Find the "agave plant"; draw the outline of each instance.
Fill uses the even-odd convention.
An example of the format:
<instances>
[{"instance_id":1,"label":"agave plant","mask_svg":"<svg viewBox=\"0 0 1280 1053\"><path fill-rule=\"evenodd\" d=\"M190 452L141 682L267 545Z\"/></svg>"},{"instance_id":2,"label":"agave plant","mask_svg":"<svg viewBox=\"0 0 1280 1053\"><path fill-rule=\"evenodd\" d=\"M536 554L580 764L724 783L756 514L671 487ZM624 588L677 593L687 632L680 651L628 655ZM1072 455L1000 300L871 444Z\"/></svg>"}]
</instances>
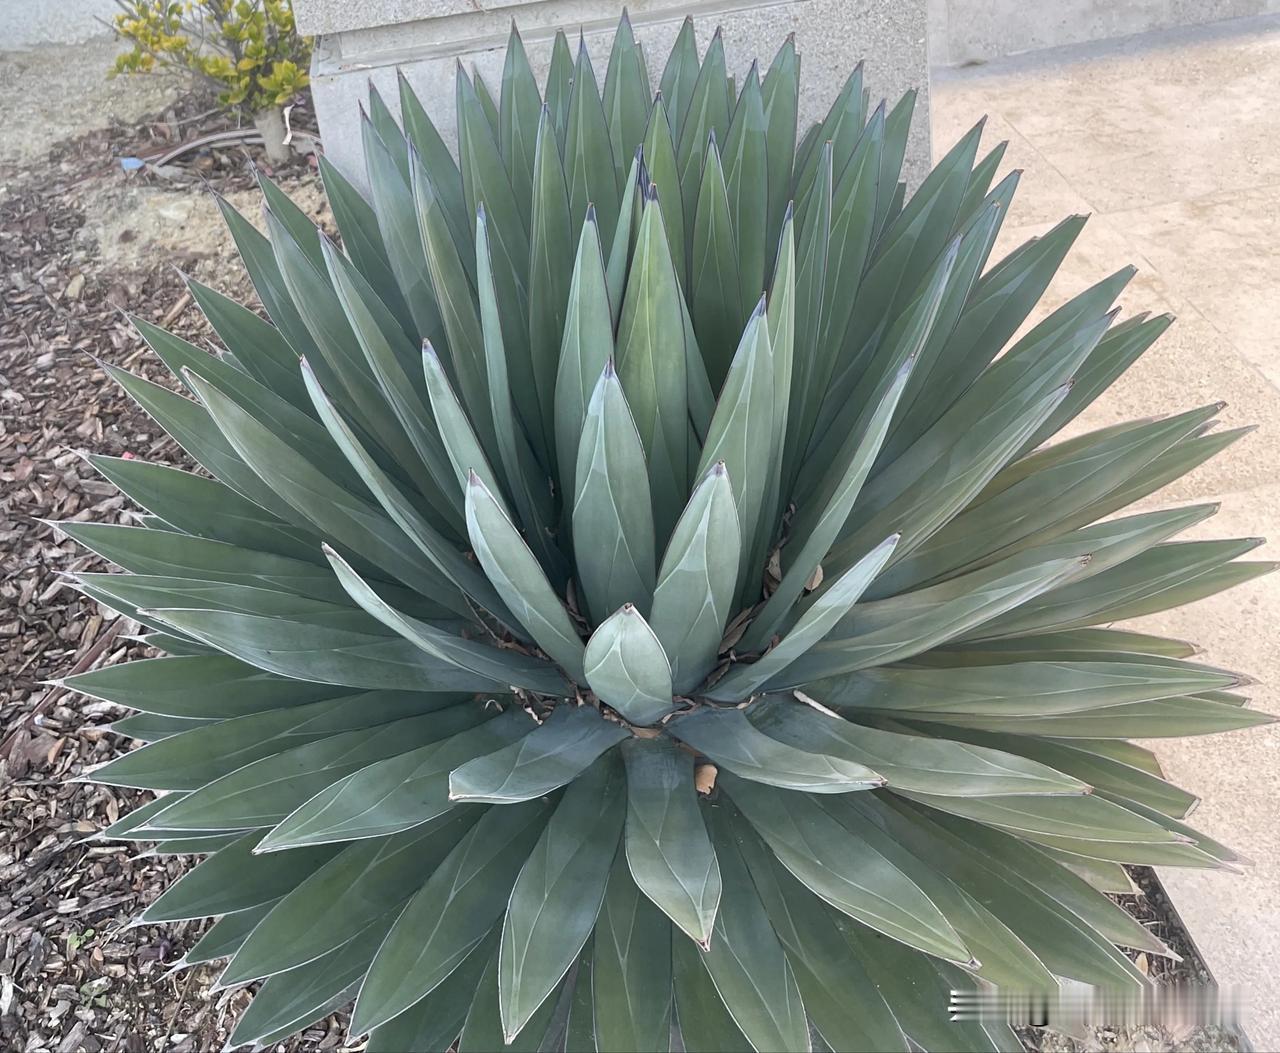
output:
<instances>
[{"instance_id":1,"label":"agave plant","mask_svg":"<svg viewBox=\"0 0 1280 1053\"><path fill-rule=\"evenodd\" d=\"M1115 515L1232 443L1239 431L1211 432L1216 405L1053 441L1169 325L1168 317L1115 318L1128 268L1083 291L1015 339L1084 223L1077 216L988 265L1018 174L993 184L1003 146L978 159L979 125L908 196L899 177L914 97L870 110L859 69L798 144L799 56L787 41L765 73L730 78L719 33L702 56L686 23L653 94L644 56L624 16L600 91L588 53L559 36L543 93L513 31L498 96L459 69L456 159L403 79L400 126L375 92L363 125L368 197L322 159L340 247L264 178L265 234L223 202L227 222L270 321L194 281L190 289L224 346L211 354L139 319L141 334L194 399L113 368L109 371L208 473L99 456L94 465L147 512L139 526L64 523L66 532L129 573L80 575L85 593L144 625L161 656L71 677L75 690L140 710L114 728L148 744L95 771L96 780L161 793L104 833L206 857L140 915L148 923L220 916L182 963L227 959L222 986L263 981L232 1042L276 1041L354 999L351 1033L370 1033L369 1050L797 1050L1018 1049L1008 1027L947 1021L947 992L991 985L1048 993L1064 978L1121 990L1147 982L1120 947L1169 952L1106 894L1130 889L1123 864L1229 867L1233 853L1181 823L1195 799L1162 779L1152 753L1125 740L1240 729L1269 719L1244 709L1237 675L1190 661L1189 645L1104 625L1209 595L1270 568L1236 560L1257 542L1170 540L1215 511L1210 505Z\"/></svg>"}]
</instances>

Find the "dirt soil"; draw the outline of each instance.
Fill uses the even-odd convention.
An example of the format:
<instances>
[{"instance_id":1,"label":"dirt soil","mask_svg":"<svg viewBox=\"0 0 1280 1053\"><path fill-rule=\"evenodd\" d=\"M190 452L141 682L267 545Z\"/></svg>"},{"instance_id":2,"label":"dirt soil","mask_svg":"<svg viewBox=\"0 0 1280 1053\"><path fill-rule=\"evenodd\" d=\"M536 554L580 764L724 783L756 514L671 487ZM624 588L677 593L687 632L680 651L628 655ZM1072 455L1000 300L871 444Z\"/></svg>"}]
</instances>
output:
<instances>
[{"instance_id":1,"label":"dirt soil","mask_svg":"<svg viewBox=\"0 0 1280 1053\"><path fill-rule=\"evenodd\" d=\"M143 656L134 624L99 608L64 584L62 572L103 568L43 521L69 519L132 523L137 514L81 457L87 451L190 466L182 452L109 381L100 363L123 366L159 383L173 383L159 361L147 353L123 313L136 313L199 343L211 336L184 292L181 270L249 302L253 298L205 186L224 195L254 219L257 207L250 154L241 147L188 155L161 174L124 171L120 158L155 153L221 126L205 100L150 81L104 81L110 44L0 56L0 91L6 99L6 127L0 133L0 645L5 678L0 684L0 1050L67 1053L220 1050L249 995L245 989L214 991L217 968L167 971L203 932L200 924L130 927L130 919L188 867L184 859L150 856L143 846L96 842L90 836L147 799L148 795L74 780L131 745L104 727L124 711L67 694L47 681L68 673ZM1234 1036L1206 1030L1178 1036L1156 1029L1102 1029L1079 1038L1027 1030L1027 1049L1049 1051L1238 1049ZM1146 893L1125 903L1186 959L1179 967L1154 958L1147 965L1160 981L1207 977L1149 874L1135 875ZM303 158L275 176L318 223L329 221L313 167ZM346 1049L340 1014L275 1049L312 1052Z\"/></svg>"}]
</instances>

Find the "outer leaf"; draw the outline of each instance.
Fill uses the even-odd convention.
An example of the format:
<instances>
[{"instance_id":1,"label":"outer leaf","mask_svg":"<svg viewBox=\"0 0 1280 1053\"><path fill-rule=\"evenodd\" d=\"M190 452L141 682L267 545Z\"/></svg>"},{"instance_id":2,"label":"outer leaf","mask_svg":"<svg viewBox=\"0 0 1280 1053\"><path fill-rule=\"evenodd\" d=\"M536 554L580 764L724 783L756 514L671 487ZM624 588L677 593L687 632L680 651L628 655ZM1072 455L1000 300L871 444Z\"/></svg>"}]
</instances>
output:
<instances>
[{"instance_id":1,"label":"outer leaf","mask_svg":"<svg viewBox=\"0 0 1280 1053\"><path fill-rule=\"evenodd\" d=\"M910 359L902 368L869 421L865 433L854 447L836 486L824 506L819 499L812 502L808 516L802 508L793 519L791 545L798 545L798 551L786 560L786 570L780 583L753 622L743 642L747 648L763 648L800 596L827 554L849 515L884 438L915 361Z\"/></svg>"},{"instance_id":2,"label":"outer leaf","mask_svg":"<svg viewBox=\"0 0 1280 1053\"><path fill-rule=\"evenodd\" d=\"M62 685L82 694L153 713L179 717L223 719L321 701L346 693L341 688L276 677L225 655L146 659L104 667L59 681Z\"/></svg>"},{"instance_id":3,"label":"outer leaf","mask_svg":"<svg viewBox=\"0 0 1280 1053\"><path fill-rule=\"evenodd\" d=\"M184 966L196 965L232 956L252 932L256 926L280 900L271 900L258 906L224 915L216 922L194 943L181 960Z\"/></svg>"},{"instance_id":4,"label":"outer leaf","mask_svg":"<svg viewBox=\"0 0 1280 1053\"><path fill-rule=\"evenodd\" d=\"M685 693L699 684L713 667L731 607L738 577L741 541L732 488L724 465L715 465L695 489L672 534L658 574L651 623L671 663L675 692Z\"/></svg>"},{"instance_id":5,"label":"outer leaf","mask_svg":"<svg viewBox=\"0 0 1280 1053\"><path fill-rule=\"evenodd\" d=\"M292 526L296 516L295 510L264 482L243 460L220 430L204 407L167 389L112 366L106 366L105 371L199 464L240 498L239 507L257 506L259 517L270 523L280 522ZM299 532L302 537L313 536L308 525Z\"/></svg>"},{"instance_id":6,"label":"outer leaf","mask_svg":"<svg viewBox=\"0 0 1280 1053\"><path fill-rule=\"evenodd\" d=\"M562 693L566 686L558 671L545 661L509 651L490 647L438 629L426 622L409 616L387 604L336 552L326 547L326 553L340 582L354 601L377 620L427 653L451 665L467 670L498 685L518 687L550 694Z\"/></svg>"},{"instance_id":7,"label":"outer leaf","mask_svg":"<svg viewBox=\"0 0 1280 1053\"><path fill-rule=\"evenodd\" d=\"M361 1033L386 1022L417 1003L440 985L465 959L495 923L505 907L519 871L550 814L551 801L541 800L489 810L411 899L394 924L371 964L353 1011L352 1032Z\"/></svg>"},{"instance_id":8,"label":"outer leaf","mask_svg":"<svg viewBox=\"0 0 1280 1053\"><path fill-rule=\"evenodd\" d=\"M364 974L392 920L389 914L336 950L289 972L270 978L262 987L238 1022L230 1041L236 1045L260 1041L268 1042L285 1037L322 1018L349 1001L354 986Z\"/></svg>"},{"instance_id":9,"label":"outer leaf","mask_svg":"<svg viewBox=\"0 0 1280 1053\"><path fill-rule=\"evenodd\" d=\"M409 585L429 595L447 595L447 587L435 566L395 541L400 532L380 510L334 484L322 469L301 457L246 412L241 406L193 376L192 382L221 429L262 480L282 495L306 522L316 524L343 544L351 547Z\"/></svg>"},{"instance_id":10,"label":"outer leaf","mask_svg":"<svg viewBox=\"0 0 1280 1053\"><path fill-rule=\"evenodd\" d=\"M989 621L1005 610L1013 610L1088 564L1085 558L1054 560L1010 572L999 565L945 583L947 588L935 587L876 602L856 605L829 637L792 665L786 679L796 684L910 657L962 634L968 627Z\"/></svg>"},{"instance_id":11,"label":"outer leaf","mask_svg":"<svg viewBox=\"0 0 1280 1053\"><path fill-rule=\"evenodd\" d=\"M703 964L702 957L694 943L677 934L671 947L677 1010L681 1039L685 1049L694 1053L743 1053L751 1048L749 1041L738 1028Z\"/></svg>"},{"instance_id":12,"label":"outer leaf","mask_svg":"<svg viewBox=\"0 0 1280 1053\"><path fill-rule=\"evenodd\" d=\"M531 216L532 176L535 166L535 149L534 133L537 128L540 96L536 80L527 58L521 37L513 21L508 39L501 85L499 131L500 147L519 207L526 218Z\"/></svg>"},{"instance_id":13,"label":"outer leaf","mask_svg":"<svg viewBox=\"0 0 1280 1053\"><path fill-rule=\"evenodd\" d=\"M297 373L297 355L283 334L272 324L246 307L193 279L188 279L187 288L223 344L235 353L237 359L252 376L282 397L296 404L301 402L302 389ZM330 194L337 216L340 206Z\"/></svg>"},{"instance_id":14,"label":"outer leaf","mask_svg":"<svg viewBox=\"0 0 1280 1053\"><path fill-rule=\"evenodd\" d=\"M544 651L564 668L575 681L581 681L583 645L563 605L548 581L544 571L497 500L476 474L472 471L467 488L466 511L468 531L479 562L501 595L506 596L516 617Z\"/></svg>"},{"instance_id":15,"label":"outer leaf","mask_svg":"<svg viewBox=\"0 0 1280 1053\"><path fill-rule=\"evenodd\" d=\"M780 228L791 196L792 165L796 154L796 139L800 64L793 38L788 37L783 43L763 79L762 99L767 129L767 147L766 151L767 175L765 182L768 192L767 235ZM773 251L769 236L765 237L766 250Z\"/></svg>"},{"instance_id":16,"label":"outer leaf","mask_svg":"<svg viewBox=\"0 0 1280 1053\"><path fill-rule=\"evenodd\" d=\"M165 823L171 828L201 831L251 829L275 824L316 794L352 772L376 762L466 730L484 720L480 707L466 703L437 712L335 735L255 761L201 787L166 812Z\"/></svg>"},{"instance_id":17,"label":"outer leaf","mask_svg":"<svg viewBox=\"0 0 1280 1053\"><path fill-rule=\"evenodd\" d=\"M494 955L499 932L496 927L439 986L409 1009L371 1031L367 1048L368 1053L403 1053L407 1050L423 1053L446 1053L453 1048L464 1025L471 999Z\"/></svg>"},{"instance_id":18,"label":"outer leaf","mask_svg":"<svg viewBox=\"0 0 1280 1053\"><path fill-rule=\"evenodd\" d=\"M762 731L805 752L835 756L867 766L885 778L890 786L956 796L1049 793L1085 793L1087 784L1043 764L997 750L933 737L888 731L842 720L828 710L781 695L770 695L748 708L747 715Z\"/></svg>"},{"instance_id":19,"label":"outer leaf","mask_svg":"<svg viewBox=\"0 0 1280 1053\"><path fill-rule=\"evenodd\" d=\"M685 217L692 216L695 211L701 172L701 161L706 144L713 135L717 141L723 142L730 118L728 96L726 92L726 71L722 33L717 29L707 49L691 91L684 118L672 127L678 144L677 157Z\"/></svg>"},{"instance_id":20,"label":"outer leaf","mask_svg":"<svg viewBox=\"0 0 1280 1053\"><path fill-rule=\"evenodd\" d=\"M564 30L558 30L554 38L550 65L546 83L545 100L554 118L557 136L562 148L565 142L574 69L573 57Z\"/></svg>"},{"instance_id":21,"label":"outer leaf","mask_svg":"<svg viewBox=\"0 0 1280 1053\"><path fill-rule=\"evenodd\" d=\"M617 854L595 931L591 973L595 1050L668 1051L672 1008L672 926L667 919L638 888L631 875L624 852Z\"/></svg>"},{"instance_id":22,"label":"outer leaf","mask_svg":"<svg viewBox=\"0 0 1280 1053\"><path fill-rule=\"evenodd\" d=\"M584 41L580 40L570 98L564 151L570 203L570 213L575 225L586 212L589 205L595 205L602 241L611 243L619 212L619 188L608 126L599 93L598 84Z\"/></svg>"},{"instance_id":23,"label":"outer leaf","mask_svg":"<svg viewBox=\"0 0 1280 1053\"><path fill-rule=\"evenodd\" d=\"M541 797L573 781L595 762L599 756L627 737L627 731L617 724L606 721L591 707L562 705L556 708L545 722L521 739L495 752L467 762L451 772L449 780L449 800L498 804L508 804Z\"/></svg>"},{"instance_id":24,"label":"outer leaf","mask_svg":"<svg viewBox=\"0 0 1280 1053\"><path fill-rule=\"evenodd\" d=\"M593 390L613 351L613 334L610 305L598 228L593 215L589 215L583 225L573 269L566 312L563 343L560 348L555 397L555 426L557 461L561 486L566 493L576 493L576 468L583 425Z\"/></svg>"},{"instance_id":25,"label":"outer leaf","mask_svg":"<svg viewBox=\"0 0 1280 1053\"><path fill-rule=\"evenodd\" d=\"M334 618L249 615L233 611L166 609L162 619L188 635L254 666L286 677L360 688L446 692L490 690L495 682L439 661L400 637L375 633L363 612L338 609L341 616L358 613L359 620L343 618L347 625L330 625Z\"/></svg>"},{"instance_id":26,"label":"outer leaf","mask_svg":"<svg viewBox=\"0 0 1280 1053\"><path fill-rule=\"evenodd\" d=\"M348 846L279 901L246 939L218 981L227 986L289 970L337 949L405 901L443 861L479 817L469 811L431 825L388 838L357 842Z\"/></svg>"},{"instance_id":27,"label":"outer leaf","mask_svg":"<svg viewBox=\"0 0 1280 1053\"><path fill-rule=\"evenodd\" d=\"M861 764L828 754L812 753L790 746L759 731L741 709L721 709L708 707L674 721L669 727L673 735L741 777L786 789L819 793L842 793L885 786L883 777Z\"/></svg>"},{"instance_id":28,"label":"outer leaf","mask_svg":"<svg viewBox=\"0 0 1280 1053\"><path fill-rule=\"evenodd\" d=\"M691 17L685 17L663 71L660 82L660 93L666 100L670 110L673 133L678 139L698 74L699 66L698 52L693 21Z\"/></svg>"},{"instance_id":29,"label":"outer leaf","mask_svg":"<svg viewBox=\"0 0 1280 1053\"><path fill-rule=\"evenodd\" d=\"M252 849L261 836L254 831L207 859L171 886L142 913L141 919L148 922L196 919L257 907L290 891L333 856L336 850L325 846L266 856L254 855Z\"/></svg>"},{"instance_id":30,"label":"outer leaf","mask_svg":"<svg viewBox=\"0 0 1280 1053\"><path fill-rule=\"evenodd\" d=\"M570 274L564 265L572 249L572 236L587 211L588 203L570 199L550 112L544 105L538 125L534 176L532 226L530 236L529 315L530 356L538 406L541 411L541 433L536 444L548 462L555 445L554 401L559 357L566 321L566 305L570 292Z\"/></svg>"},{"instance_id":31,"label":"outer leaf","mask_svg":"<svg viewBox=\"0 0 1280 1053\"><path fill-rule=\"evenodd\" d=\"M651 499L643 447L611 360L606 364L588 406L579 447L572 518L575 538L579 540L575 553L579 578L583 585L588 611L598 619L628 603L636 605L642 615L649 610L655 582L654 532Z\"/></svg>"},{"instance_id":32,"label":"outer leaf","mask_svg":"<svg viewBox=\"0 0 1280 1053\"><path fill-rule=\"evenodd\" d=\"M756 662L736 669L713 687L710 697L739 702L763 685L775 690L800 684L788 671L789 666L825 637L856 603L871 582L889 560L899 540L895 533L883 541L821 592L784 638Z\"/></svg>"},{"instance_id":33,"label":"outer leaf","mask_svg":"<svg viewBox=\"0 0 1280 1053\"><path fill-rule=\"evenodd\" d=\"M139 460L91 456L89 461L101 474L134 500L172 526L188 534L223 541L240 547L279 554L314 563L320 559L314 534L289 523L215 479Z\"/></svg>"},{"instance_id":34,"label":"outer leaf","mask_svg":"<svg viewBox=\"0 0 1280 1053\"><path fill-rule=\"evenodd\" d=\"M575 959L595 925L623 825L625 784L621 761L614 754L601 759L571 784L518 877L506 912L498 961L498 992L505 1040L509 1043L552 992Z\"/></svg>"},{"instance_id":35,"label":"outer leaf","mask_svg":"<svg viewBox=\"0 0 1280 1053\"><path fill-rule=\"evenodd\" d=\"M841 704L902 712L937 710L964 713L1017 716L1044 716L1110 707L1237 686L1240 680L1232 674L1204 666L1150 658L1140 661L1133 655L1134 661L1026 661L994 665L939 666L924 669L889 667L865 671L846 681L849 689L841 693Z\"/></svg>"},{"instance_id":36,"label":"outer leaf","mask_svg":"<svg viewBox=\"0 0 1280 1053\"><path fill-rule=\"evenodd\" d=\"M702 961L728 1011L753 1048L760 1051L798 1050L807 1053L810 1048L808 1023L795 976L782 945L773 928L729 825L729 817L724 809L710 808L717 855L723 862L726 882L716 933L710 949L701 953Z\"/></svg>"},{"instance_id":37,"label":"outer leaf","mask_svg":"<svg viewBox=\"0 0 1280 1053\"><path fill-rule=\"evenodd\" d=\"M758 71L754 64L748 73L725 139L723 155L726 184L734 226L743 304L751 304L765 287L767 255L774 254L766 246L773 235L767 224L769 218L767 140L767 121Z\"/></svg>"},{"instance_id":38,"label":"outer leaf","mask_svg":"<svg viewBox=\"0 0 1280 1053\"><path fill-rule=\"evenodd\" d=\"M721 874L698 807L693 781L693 757L666 738L629 741L622 751L627 764L628 806L625 840L627 860L637 885L685 934L705 948L709 944L722 890Z\"/></svg>"},{"instance_id":39,"label":"outer leaf","mask_svg":"<svg viewBox=\"0 0 1280 1053\"><path fill-rule=\"evenodd\" d=\"M520 1034L507 1043L504 1038L500 1012L499 973L499 957L496 952L491 957L486 969L476 987L458 1045L458 1053L489 1053L500 1049L512 1053L536 1053L543 1048L557 1008L561 1001L559 989L538 1008Z\"/></svg>"},{"instance_id":40,"label":"outer leaf","mask_svg":"<svg viewBox=\"0 0 1280 1053\"><path fill-rule=\"evenodd\" d=\"M343 695L323 701L243 716L194 729L133 751L95 770L95 780L113 785L192 790L261 758L279 755L289 749L344 732L374 727L447 707L461 700L461 696L389 691Z\"/></svg>"},{"instance_id":41,"label":"outer leaf","mask_svg":"<svg viewBox=\"0 0 1280 1053\"><path fill-rule=\"evenodd\" d=\"M449 775L458 765L514 741L528 732L531 720L521 709L511 709L497 718L462 734L366 767L326 789L296 810L261 842L264 850L385 836L408 830L441 816L455 807L448 797Z\"/></svg>"},{"instance_id":42,"label":"outer leaf","mask_svg":"<svg viewBox=\"0 0 1280 1053\"><path fill-rule=\"evenodd\" d=\"M901 1007L896 1001L892 1009L866 971L866 964L853 955L840 934L840 925L849 923L840 915L808 892L777 860L740 815L735 815L729 831L747 863L752 881L790 961L811 1022L832 1049L908 1050L906 1040L893 1013Z\"/></svg>"},{"instance_id":43,"label":"outer leaf","mask_svg":"<svg viewBox=\"0 0 1280 1053\"><path fill-rule=\"evenodd\" d=\"M713 389L719 389L729 368L746 317L733 216L718 149L713 138L707 147L693 214L695 218L691 251L692 314Z\"/></svg>"},{"instance_id":44,"label":"outer leaf","mask_svg":"<svg viewBox=\"0 0 1280 1053\"><path fill-rule=\"evenodd\" d=\"M649 110L650 84L642 47L635 39L628 14L624 8L614 37L604 84L603 102L618 187L622 187L634 152L643 139Z\"/></svg>"},{"instance_id":45,"label":"outer leaf","mask_svg":"<svg viewBox=\"0 0 1280 1053\"><path fill-rule=\"evenodd\" d=\"M618 372L647 453L654 504L655 525L659 539L668 538L687 488L689 431L685 355L685 333L681 312L681 292L661 219L662 211L655 195L646 200L617 336Z\"/></svg>"},{"instance_id":46,"label":"outer leaf","mask_svg":"<svg viewBox=\"0 0 1280 1053\"><path fill-rule=\"evenodd\" d=\"M740 779L722 772L720 778L733 800L783 864L801 883L841 912L908 945L946 959L968 962L972 957L957 933L923 891L899 868L823 811L813 799Z\"/></svg>"},{"instance_id":47,"label":"outer leaf","mask_svg":"<svg viewBox=\"0 0 1280 1053\"><path fill-rule=\"evenodd\" d=\"M744 551L752 553L756 548L757 533L772 533L773 523L762 523L767 498L773 464L774 413L775 409L774 370L764 300L762 296L743 333L711 421L695 475L701 477L717 463L724 464L732 481ZM750 592L751 574L758 569L745 562L739 570L739 593L745 596Z\"/></svg>"},{"instance_id":48,"label":"outer leaf","mask_svg":"<svg viewBox=\"0 0 1280 1053\"><path fill-rule=\"evenodd\" d=\"M649 184L655 187L665 204L662 210L662 220L673 266L682 285L688 272L686 258L686 230L692 230L694 215L685 216L683 206L677 207L680 191L680 176L677 164L672 124L668 120L670 113L665 100L671 100L664 89L654 100L642 148L644 169L648 174L648 183L640 187L643 198L649 197Z\"/></svg>"}]
</instances>

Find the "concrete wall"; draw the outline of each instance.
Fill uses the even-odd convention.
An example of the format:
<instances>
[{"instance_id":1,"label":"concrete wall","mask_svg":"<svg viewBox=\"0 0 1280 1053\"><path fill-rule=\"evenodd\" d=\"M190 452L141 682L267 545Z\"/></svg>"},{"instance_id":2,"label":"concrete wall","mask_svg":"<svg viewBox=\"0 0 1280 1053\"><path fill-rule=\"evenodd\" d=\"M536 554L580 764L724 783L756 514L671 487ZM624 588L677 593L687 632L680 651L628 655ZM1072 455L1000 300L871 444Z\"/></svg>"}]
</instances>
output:
<instances>
[{"instance_id":1,"label":"concrete wall","mask_svg":"<svg viewBox=\"0 0 1280 1053\"><path fill-rule=\"evenodd\" d=\"M928 32L931 64L935 66L959 66L989 61L1006 55L1181 26L1210 23L1280 11L1280 0L928 0Z\"/></svg>"},{"instance_id":2,"label":"concrete wall","mask_svg":"<svg viewBox=\"0 0 1280 1053\"><path fill-rule=\"evenodd\" d=\"M604 0L487 0L482 9L468 0L294 0L301 31L325 34L314 56L312 71L313 95L328 157L363 186L358 107L371 80L391 106L396 106L396 69L402 69L448 140L454 139L453 84L455 61L477 69L495 93L500 85L505 43L513 17L519 26L536 76L544 80L556 29L584 33L598 77L603 78L613 32L623 4ZM865 58L871 97L896 99L913 86L920 92L908 154L907 173L914 183L928 167L929 138L925 0L630 0L627 6L655 88L672 42L686 14L694 15L701 47L707 44L716 25L723 26L729 70L741 77L755 58L767 65L788 33L794 33L801 58L802 88L800 126L821 118L857 61Z\"/></svg>"},{"instance_id":3,"label":"concrete wall","mask_svg":"<svg viewBox=\"0 0 1280 1053\"><path fill-rule=\"evenodd\" d=\"M40 45L78 43L109 32L97 19L109 20L119 10L111 0L0 0L0 23L3 27L3 36L0 40L0 50L26 50Z\"/></svg>"}]
</instances>

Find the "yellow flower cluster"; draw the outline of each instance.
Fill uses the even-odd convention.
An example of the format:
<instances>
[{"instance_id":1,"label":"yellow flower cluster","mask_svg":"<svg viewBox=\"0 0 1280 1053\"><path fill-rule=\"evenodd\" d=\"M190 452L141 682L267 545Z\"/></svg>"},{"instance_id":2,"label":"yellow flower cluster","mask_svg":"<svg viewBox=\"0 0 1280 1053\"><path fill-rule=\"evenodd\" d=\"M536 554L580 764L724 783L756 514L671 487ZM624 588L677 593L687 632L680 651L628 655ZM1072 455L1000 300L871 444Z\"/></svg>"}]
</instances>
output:
<instances>
[{"instance_id":1,"label":"yellow flower cluster","mask_svg":"<svg viewBox=\"0 0 1280 1053\"><path fill-rule=\"evenodd\" d=\"M311 41L297 34L290 0L118 0L122 10L113 21L117 35L133 46L118 56L108 75L146 73L162 69L189 71L217 88L219 102L229 108L253 111L285 104L308 84L307 67Z\"/></svg>"}]
</instances>

